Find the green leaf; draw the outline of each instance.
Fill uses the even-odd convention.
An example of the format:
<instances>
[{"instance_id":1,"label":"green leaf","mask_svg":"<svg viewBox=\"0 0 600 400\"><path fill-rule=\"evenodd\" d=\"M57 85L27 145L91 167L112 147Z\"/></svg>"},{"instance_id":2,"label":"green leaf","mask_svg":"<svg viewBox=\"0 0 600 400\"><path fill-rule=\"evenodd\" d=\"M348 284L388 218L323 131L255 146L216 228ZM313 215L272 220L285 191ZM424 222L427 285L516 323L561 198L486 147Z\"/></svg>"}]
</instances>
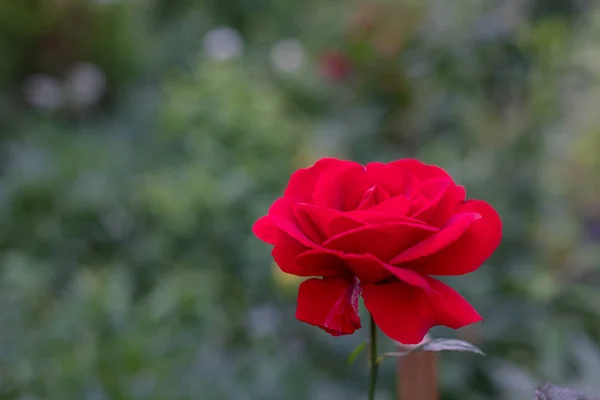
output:
<instances>
[{"instance_id":1,"label":"green leaf","mask_svg":"<svg viewBox=\"0 0 600 400\"><path fill-rule=\"evenodd\" d=\"M348 358L348 365L352 365L355 361L356 359L366 347L366 341L360 343L351 353Z\"/></svg>"},{"instance_id":2,"label":"green leaf","mask_svg":"<svg viewBox=\"0 0 600 400\"><path fill-rule=\"evenodd\" d=\"M456 339L442 339L434 339L410 348L406 351L402 352L393 352L385 353L382 357L403 357L409 354L420 351L438 352L441 351L464 351L476 353L481 355L485 355L478 347L470 343Z\"/></svg>"},{"instance_id":3,"label":"green leaf","mask_svg":"<svg viewBox=\"0 0 600 400\"><path fill-rule=\"evenodd\" d=\"M419 346L419 351L429 351L433 352L444 351L464 351L476 353L481 355L485 355L478 347L472 344L465 341L454 339L433 339Z\"/></svg>"}]
</instances>

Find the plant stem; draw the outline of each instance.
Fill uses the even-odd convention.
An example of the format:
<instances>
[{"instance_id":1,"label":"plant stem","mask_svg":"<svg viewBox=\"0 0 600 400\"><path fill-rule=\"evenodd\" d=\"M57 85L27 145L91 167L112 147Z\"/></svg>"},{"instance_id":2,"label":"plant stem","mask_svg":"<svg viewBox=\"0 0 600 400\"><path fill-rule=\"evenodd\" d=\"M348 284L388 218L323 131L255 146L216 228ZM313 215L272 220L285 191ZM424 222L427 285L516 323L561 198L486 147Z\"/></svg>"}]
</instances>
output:
<instances>
[{"instance_id":1,"label":"plant stem","mask_svg":"<svg viewBox=\"0 0 600 400\"><path fill-rule=\"evenodd\" d=\"M377 351L377 329L374 320L371 314L370 316L370 339L369 343L370 347L369 356L369 370L370 374L369 391L368 400L374 400L375 396L375 391L377 379L377 375L379 366L379 361Z\"/></svg>"}]
</instances>

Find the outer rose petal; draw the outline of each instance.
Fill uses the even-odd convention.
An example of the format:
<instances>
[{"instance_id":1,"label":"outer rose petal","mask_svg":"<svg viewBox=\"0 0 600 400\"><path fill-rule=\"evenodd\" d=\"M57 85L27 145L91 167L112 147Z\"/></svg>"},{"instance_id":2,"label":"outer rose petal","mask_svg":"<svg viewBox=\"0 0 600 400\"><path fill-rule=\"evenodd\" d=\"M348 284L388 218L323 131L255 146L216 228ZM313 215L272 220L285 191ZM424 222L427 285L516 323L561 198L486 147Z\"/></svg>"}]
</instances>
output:
<instances>
[{"instance_id":1,"label":"outer rose petal","mask_svg":"<svg viewBox=\"0 0 600 400\"><path fill-rule=\"evenodd\" d=\"M358 298L360 294L360 287L354 279L343 277L332 277L321 279L314 278L304 281L299 288L297 303L296 318L304 322L320 327L335 336L350 334L361 328L360 318L358 312Z\"/></svg>"},{"instance_id":2,"label":"outer rose petal","mask_svg":"<svg viewBox=\"0 0 600 400\"><path fill-rule=\"evenodd\" d=\"M434 326L441 325L456 329L483 320L467 301L451 288L438 280L427 277L432 290L426 292L402 283L391 283L376 285L365 285L363 289L363 297L367 308L371 313L377 325L389 337L404 344L416 344L422 341L427 332Z\"/></svg>"},{"instance_id":3,"label":"outer rose petal","mask_svg":"<svg viewBox=\"0 0 600 400\"><path fill-rule=\"evenodd\" d=\"M473 212L457 214L449 224L448 226L435 235L413 246L400 254L390 261L390 264L395 265L431 255L441 251L461 238L464 233L468 230L475 221L481 219L481 215Z\"/></svg>"},{"instance_id":4,"label":"outer rose petal","mask_svg":"<svg viewBox=\"0 0 600 400\"><path fill-rule=\"evenodd\" d=\"M264 216L257 220L253 226L252 230L255 236L266 243L274 245L275 244L280 233L280 229L275 226L268 216Z\"/></svg>"},{"instance_id":5,"label":"outer rose petal","mask_svg":"<svg viewBox=\"0 0 600 400\"><path fill-rule=\"evenodd\" d=\"M354 202L352 199L357 181L359 181L365 170L362 165L354 162L346 161L335 168L330 168L326 171L322 173L315 185L312 201L314 205L342 211L346 211L346 204L349 202ZM362 198L363 193L360 194L359 202Z\"/></svg>"},{"instance_id":6,"label":"outer rose petal","mask_svg":"<svg viewBox=\"0 0 600 400\"><path fill-rule=\"evenodd\" d=\"M425 196L428 199L434 202L438 202L447 190L453 183L452 179L448 177L441 177L428 180L422 183L420 189L421 194Z\"/></svg>"},{"instance_id":7,"label":"outer rose petal","mask_svg":"<svg viewBox=\"0 0 600 400\"><path fill-rule=\"evenodd\" d=\"M303 206L303 203L296 205L293 209L293 214L300 230L312 241L317 244L322 244L326 240L328 236L325 230L323 229L321 224L313 218L310 214L305 211L307 210L298 206Z\"/></svg>"},{"instance_id":8,"label":"outer rose petal","mask_svg":"<svg viewBox=\"0 0 600 400\"><path fill-rule=\"evenodd\" d=\"M374 319L377 326L390 338L404 344L418 344L435 324L434 318L428 304L428 298L424 291L412 288L404 283L397 282L377 285L364 285L362 294L366 307Z\"/></svg>"},{"instance_id":9,"label":"outer rose petal","mask_svg":"<svg viewBox=\"0 0 600 400\"><path fill-rule=\"evenodd\" d=\"M427 220L419 217L425 211L434 207L440 203L440 201L446 192L453 184L452 179L443 177L441 178L436 178L428 180L421 185L420 195L424 198L425 202L418 207L413 206L411 212L411 216L423 220Z\"/></svg>"},{"instance_id":10,"label":"outer rose petal","mask_svg":"<svg viewBox=\"0 0 600 400\"><path fill-rule=\"evenodd\" d=\"M326 248L352 254L371 254L386 262L390 260L404 250L427 238L440 230L425 225L405 222L392 222L390 223L375 225L367 225L341 234L331 238L323 244Z\"/></svg>"},{"instance_id":11,"label":"outer rose petal","mask_svg":"<svg viewBox=\"0 0 600 400\"><path fill-rule=\"evenodd\" d=\"M488 203L477 200L471 200L458 207L457 212L473 212L479 214L481 218L473 222L457 241L438 252L403 264L404 267L413 269L424 275L463 275L474 271L493 253L500 243L502 234L502 223L496 211Z\"/></svg>"},{"instance_id":12,"label":"outer rose petal","mask_svg":"<svg viewBox=\"0 0 600 400\"><path fill-rule=\"evenodd\" d=\"M464 188L460 186L456 186L452 181L446 178L436 178L428 181L423 186L424 191L431 190L432 186L442 185L442 189L438 192L437 196L434 196L430 202L415 213L412 217L426 222L432 226L441 227L446 224L448 220L452 215L458 206L464 202L466 195Z\"/></svg>"},{"instance_id":13,"label":"outer rose petal","mask_svg":"<svg viewBox=\"0 0 600 400\"><path fill-rule=\"evenodd\" d=\"M304 202L311 203L315 185L322 173L328 169L347 162L333 158L324 158L319 160L312 167L300 169L293 173L284 192L284 197L288 198L294 202Z\"/></svg>"},{"instance_id":14,"label":"outer rose petal","mask_svg":"<svg viewBox=\"0 0 600 400\"><path fill-rule=\"evenodd\" d=\"M435 178L444 177L451 177L446 171L439 167L434 165L429 165L415 159L403 159L395 161L386 164L395 168L398 168L404 171L409 171L422 181Z\"/></svg>"},{"instance_id":15,"label":"outer rose petal","mask_svg":"<svg viewBox=\"0 0 600 400\"><path fill-rule=\"evenodd\" d=\"M296 258L296 263L306 269L329 268L337 267L341 270L344 269L349 273L353 274L363 283L377 283L386 280L396 278L410 285L418 287L425 290L429 290L429 284L425 277L413 270L396 267L386 264L371 254L355 255L324 249L315 249L299 254Z\"/></svg>"},{"instance_id":16,"label":"outer rose petal","mask_svg":"<svg viewBox=\"0 0 600 400\"><path fill-rule=\"evenodd\" d=\"M296 205L294 209L295 215L300 218L310 219L319 232L326 237L331 237L348 230L357 228L366 224L366 223L358 219L353 218L349 213L345 213L329 208L319 207L309 204L302 203Z\"/></svg>"},{"instance_id":17,"label":"outer rose petal","mask_svg":"<svg viewBox=\"0 0 600 400\"><path fill-rule=\"evenodd\" d=\"M419 179L412 173L410 169L400 170L389 164L385 164L377 162L373 162L366 165L367 173L371 181L375 182L385 188L388 193L393 197L400 196L413 197L419 192Z\"/></svg>"},{"instance_id":18,"label":"outer rose petal","mask_svg":"<svg viewBox=\"0 0 600 400\"><path fill-rule=\"evenodd\" d=\"M449 286L438 280L430 277L426 277L432 289L429 293L428 292L432 314L437 325L442 325L454 329L458 329L464 326L484 320L477 312L462 296Z\"/></svg>"},{"instance_id":19,"label":"outer rose petal","mask_svg":"<svg viewBox=\"0 0 600 400\"><path fill-rule=\"evenodd\" d=\"M302 244L308 247L317 247L316 243L308 237L306 235L302 230L296 220L296 217L293 212L291 201L287 198L283 197L276 200L270 208L268 216L273 224L279 228L279 229L295 239Z\"/></svg>"},{"instance_id":20,"label":"outer rose petal","mask_svg":"<svg viewBox=\"0 0 600 400\"><path fill-rule=\"evenodd\" d=\"M361 256L354 256L337 251L325 249L316 249L304 252L296 257L296 263L307 268L321 268L326 265L335 265L346 270L346 273L354 275L362 282L379 282L394 276L385 268L383 264L374 257L369 255Z\"/></svg>"},{"instance_id":21,"label":"outer rose petal","mask_svg":"<svg viewBox=\"0 0 600 400\"><path fill-rule=\"evenodd\" d=\"M272 255L276 263L283 272L294 275L303 277L316 276L331 276L344 274L346 271L345 267L340 260L330 257L322 257L310 263L299 263L295 260L299 254L306 252L309 249L284 233L281 234L276 244L272 251Z\"/></svg>"}]
</instances>

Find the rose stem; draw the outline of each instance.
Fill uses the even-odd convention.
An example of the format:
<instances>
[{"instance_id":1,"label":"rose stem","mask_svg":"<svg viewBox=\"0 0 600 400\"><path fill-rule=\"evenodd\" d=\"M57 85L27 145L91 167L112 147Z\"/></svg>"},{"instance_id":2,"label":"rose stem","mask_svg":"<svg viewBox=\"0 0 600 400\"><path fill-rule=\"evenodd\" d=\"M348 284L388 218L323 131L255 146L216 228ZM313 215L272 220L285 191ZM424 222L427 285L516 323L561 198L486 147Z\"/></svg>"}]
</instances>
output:
<instances>
[{"instance_id":1,"label":"rose stem","mask_svg":"<svg viewBox=\"0 0 600 400\"><path fill-rule=\"evenodd\" d=\"M368 400L374 400L375 396L375 391L379 366L379 363L377 349L377 327L373 318L370 314L370 338L369 343L370 347L369 356L369 371L370 373L369 392Z\"/></svg>"}]
</instances>

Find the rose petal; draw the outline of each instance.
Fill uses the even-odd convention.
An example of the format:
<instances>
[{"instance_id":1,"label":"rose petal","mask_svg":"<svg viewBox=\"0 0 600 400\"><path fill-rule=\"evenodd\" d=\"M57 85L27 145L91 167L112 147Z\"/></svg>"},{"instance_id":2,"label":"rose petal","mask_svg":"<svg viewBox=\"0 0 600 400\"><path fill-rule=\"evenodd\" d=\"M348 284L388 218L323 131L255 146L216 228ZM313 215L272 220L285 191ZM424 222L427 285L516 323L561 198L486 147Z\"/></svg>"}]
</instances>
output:
<instances>
[{"instance_id":1,"label":"rose petal","mask_svg":"<svg viewBox=\"0 0 600 400\"><path fill-rule=\"evenodd\" d=\"M387 268L385 264L374 256L370 254L356 255L339 252L339 256L345 263L355 276L357 276L360 281L366 283L376 283L384 280L389 279L393 276Z\"/></svg>"},{"instance_id":2,"label":"rose petal","mask_svg":"<svg viewBox=\"0 0 600 400\"><path fill-rule=\"evenodd\" d=\"M415 213L431 204L431 201L424 196L420 194L419 193L416 197L411 199L411 207L409 213L408 211L408 216L412 217Z\"/></svg>"},{"instance_id":3,"label":"rose petal","mask_svg":"<svg viewBox=\"0 0 600 400\"><path fill-rule=\"evenodd\" d=\"M473 221L466 231L453 243L442 250L425 257L404 263L404 267L414 269L423 275L460 275L469 273L477 269L486 259L490 257L500 243L502 235L502 223L496 211L487 203L479 200L471 200L466 202L456 210L460 213L467 213L471 212L479 214L481 218Z\"/></svg>"},{"instance_id":4,"label":"rose petal","mask_svg":"<svg viewBox=\"0 0 600 400\"><path fill-rule=\"evenodd\" d=\"M296 220L296 218L292 210L292 203L290 199L284 197L276 200L270 208L268 215L272 223L284 232L295 239L302 244L308 247L317 247L316 243L308 237L306 235L299 226Z\"/></svg>"},{"instance_id":5,"label":"rose petal","mask_svg":"<svg viewBox=\"0 0 600 400\"><path fill-rule=\"evenodd\" d=\"M428 294L430 302L430 308L436 324L448 327L454 329L458 329L467 325L484 320L477 312L462 296L449 286L438 280L430 277L426 277L432 289Z\"/></svg>"},{"instance_id":6,"label":"rose petal","mask_svg":"<svg viewBox=\"0 0 600 400\"><path fill-rule=\"evenodd\" d=\"M445 178L435 178L424 184L422 189L426 192L429 192L432 197L430 202L422 207L411 216L427 223L433 226L440 227L446 224L448 220L454 213L457 207L464 202L466 195L464 188L460 186L456 186L453 182Z\"/></svg>"},{"instance_id":7,"label":"rose petal","mask_svg":"<svg viewBox=\"0 0 600 400\"><path fill-rule=\"evenodd\" d=\"M425 197L433 202L436 202L440 200L446 191L453 183L452 179L448 177L439 177L441 178L436 178L425 181L421 184L420 193Z\"/></svg>"},{"instance_id":8,"label":"rose petal","mask_svg":"<svg viewBox=\"0 0 600 400\"><path fill-rule=\"evenodd\" d=\"M293 206L293 213L301 231L310 239L317 243L322 243L323 238L330 238L340 234L366 225L377 224L385 224L394 222L401 223L421 225L426 226L421 221L400 215L395 215L377 212L362 210L347 212L343 212L329 208L320 207L309 204L301 203Z\"/></svg>"},{"instance_id":9,"label":"rose petal","mask_svg":"<svg viewBox=\"0 0 600 400\"><path fill-rule=\"evenodd\" d=\"M349 231L342 233L327 240L323 245L326 248L352 254L371 254L386 262L393 258L404 250L425 239L440 230L422 224L418 224L403 222L393 222L389 223L376 225L368 225Z\"/></svg>"},{"instance_id":10,"label":"rose petal","mask_svg":"<svg viewBox=\"0 0 600 400\"><path fill-rule=\"evenodd\" d=\"M370 209L369 211L374 212L404 216L406 216L410 210L411 206L411 201L407 197L401 196L395 197L380 203Z\"/></svg>"},{"instance_id":11,"label":"rose petal","mask_svg":"<svg viewBox=\"0 0 600 400\"><path fill-rule=\"evenodd\" d=\"M346 162L335 158L324 158L319 160L309 168L300 169L293 173L284 192L284 196L294 202L312 202L312 198L315 186L317 181L323 172Z\"/></svg>"},{"instance_id":12,"label":"rose petal","mask_svg":"<svg viewBox=\"0 0 600 400\"><path fill-rule=\"evenodd\" d=\"M427 332L435 325L434 318L429 306L428 298L424 291L412 287L401 282L376 285L364 285L362 294L366 307L372 315L377 326L390 338L404 344L416 344L422 341Z\"/></svg>"},{"instance_id":13,"label":"rose petal","mask_svg":"<svg viewBox=\"0 0 600 400\"><path fill-rule=\"evenodd\" d=\"M335 168L331 168L323 172L316 183L311 203L317 206L330 208L338 210L345 211L345 204L351 200L357 182L364 173L364 167L357 163L349 161L339 165Z\"/></svg>"},{"instance_id":14,"label":"rose petal","mask_svg":"<svg viewBox=\"0 0 600 400\"><path fill-rule=\"evenodd\" d=\"M365 225L366 223L355 218L348 213L344 213L330 208L319 207L314 205L302 203L295 206L294 212L302 214L304 218L310 218L319 231L326 237L331 237L343 232Z\"/></svg>"},{"instance_id":15,"label":"rose petal","mask_svg":"<svg viewBox=\"0 0 600 400\"><path fill-rule=\"evenodd\" d=\"M405 216L379 212L375 212L371 210L358 210L345 213L344 214L350 217L354 220L362 222L363 225L373 224L400 223L413 224L417 225L428 226L428 225L419 220L408 217Z\"/></svg>"},{"instance_id":16,"label":"rose petal","mask_svg":"<svg viewBox=\"0 0 600 400\"><path fill-rule=\"evenodd\" d=\"M356 262L352 263L352 257L360 257L370 259L371 263L370 269L373 269L373 265L377 263L381 266L378 268L384 268L397 279L407 284L421 289L427 291L431 288L428 283L426 277L412 270L394 266L382 262L369 254L362 256L346 255L347 261L351 265L353 270L357 271ZM376 283L379 281L375 281L361 280L361 282L370 283ZM363 269L369 268L369 264L365 264Z\"/></svg>"},{"instance_id":17,"label":"rose petal","mask_svg":"<svg viewBox=\"0 0 600 400\"><path fill-rule=\"evenodd\" d=\"M318 268L330 268L333 272L335 267L341 271L343 270L355 276L363 283L377 283L386 280L396 278L410 285L426 290L430 289L426 278L413 270L396 267L386 264L374 256L370 254L359 255L347 254L341 252L325 249L316 249L303 252L296 257L296 263L308 269L315 270ZM342 275L345 272L337 272Z\"/></svg>"},{"instance_id":18,"label":"rose petal","mask_svg":"<svg viewBox=\"0 0 600 400\"><path fill-rule=\"evenodd\" d=\"M263 216L256 221L253 226L252 230L255 236L259 239L269 244L274 245L279 237L280 229L276 227L268 216Z\"/></svg>"},{"instance_id":19,"label":"rose petal","mask_svg":"<svg viewBox=\"0 0 600 400\"><path fill-rule=\"evenodd\" d=\"M298 294L296 316L298 320L320 327L335 336L350 334L361 328L360 318L358 312L358 299L360 295L360 287L356 281L350 278L342 277L333 277L321 279L310 279L301 283Z\"/></svg>"},{"instance_id":20,"label":"rose petal","mask_svg":"<svg viewBox=\"0 0 600 400\"><path fill-rule=\"evenodd\" d=\"M272 255L274 260L281 270L286 273L302 277L317 276L330 276L344 274L346 270L344 264L338 260L334 258L315 260L311 263L298 263L296 259L299 254L307 252L309 249L298 242L283 232L272 251Z\"/></svg>"},{"instance_id":21,"label":"rose petal","mask_svg":"<svg viewBox=\"0 0 600 400\"><path fill-rule=\"evenodd\" d=\"M435 178L444 177L451 177L444 169L434 165L429 165L415 159L402 159L395 161L386 164L402 171L410 171L414 175L421 181Z\"/></svg>"},{"instance_id":22,"label":"rose petal","mask_svg":"<svg viewBox=\"0 0 600 400\"><path fill-rule=\"evenodd\" d=\"M419 180L412 173L409 169L402 170L391 165L375 162L366 165L367 175L371 175L371 180L377 183L377 185L381 186L393 197L400 196L400 195L411 198L417 195L419 188Z\"/></svg>"},{"instance_id":23,"label":"rose petal","mask_svg":"<svg viewBox=\"0 0 600 400\"><path fill-rule=\"evenodd\" d=\"M366 210L370 209L378 204L390 199L390 194L385 191L382 186L378 185L374 185L373 187L366 191L357 209L360 210Z\"/></svg>"},{"instance_id":24,"label":"rose petal","mask_svg":"<svg viewBox=\"0 0 600 400\"><path fill-rule=\"evenodd\" d=\"M326 240L328 236L326 231L321 224L322 221L317 220L307 211L305 207L299 207L302 203L293 207L293 213L298 226L303 233L312 241L317 244L322 244ZM323 209L325 213L328 210Z\"/></svg>"},{"instance_id":25,"label":"rose petal","mask_svg":"<svg viewBox=\"0 0 600 400\"><path fill-rule=\"evenodd\" d=\"M431 290L427 292L400 282L363 286L363 296L366 308L370 311L378 327L390 338L404 344L418 344L433 326L441 325L456 329L482 320L480 316L466 300L450 287L435 279L427 277Z\"/></svg>"},{"instance_id":26,"label":"rose petal","mask_svg":"<svg viewBox=\"0 0 600 400\"><path fill-rule=\"evenodd\" d=\"M480 214L472 212L457 214L449 224L448 226L436 234L413 246L400 254L390 261L390 264L395 265L431 255L437 253L458 240L474 222L481 218Z\"/></svg>"},{"instance_id":27,"label":"rose petal","mask_svg":"<svg viewBox=\"0 0 600 400\"><path fill-rule=\"evenodd\" d=\"M384 264L373 256L369 255L364 255L360 256L345 254L341 252L327 249L314 249L299 254L295 259L297 264L310 268L319 268L325 266L335 266L341 270L345 270L347 274L354 275L362 282L376 283L392 277L393 275L385 268Z\"/></svg>"}]
</instances>

